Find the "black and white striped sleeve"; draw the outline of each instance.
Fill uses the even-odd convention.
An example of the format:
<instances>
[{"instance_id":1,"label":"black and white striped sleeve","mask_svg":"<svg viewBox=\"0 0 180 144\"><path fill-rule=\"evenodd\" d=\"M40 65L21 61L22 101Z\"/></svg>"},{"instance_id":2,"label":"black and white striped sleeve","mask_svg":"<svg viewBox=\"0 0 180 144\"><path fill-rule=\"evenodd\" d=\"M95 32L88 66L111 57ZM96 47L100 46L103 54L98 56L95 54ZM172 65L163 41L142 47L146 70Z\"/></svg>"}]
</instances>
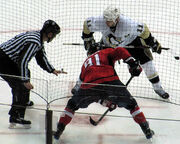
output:
<instances>
[{"instance_id":1,"label":"black and white striped sleeve","mask_svg":"<svg viewBox=\"0 0 180 144\"><path fill-rule=\"evenodd\" d=\"M20 71L21 75L23 81L29 81L28 66L28 64L32 57L33 57L38 46L36 43L28 43L24 45L24 48L20 55L18 62L18 66L20 67Z\"/></svg>"},{"instance_id":2,"label":"black and white striped sleeve","mask_svg":"<svg viewBox=\"0 0 180 144\"><path fill-rule=\"evenodd\" d=\"M45 70L50 73L52 73L55 69L49 62L47 58L46 53L44 49L44 47L39 51L37 52L35 57L37 62L39 66Z\"/></svg>"}]
</instances>

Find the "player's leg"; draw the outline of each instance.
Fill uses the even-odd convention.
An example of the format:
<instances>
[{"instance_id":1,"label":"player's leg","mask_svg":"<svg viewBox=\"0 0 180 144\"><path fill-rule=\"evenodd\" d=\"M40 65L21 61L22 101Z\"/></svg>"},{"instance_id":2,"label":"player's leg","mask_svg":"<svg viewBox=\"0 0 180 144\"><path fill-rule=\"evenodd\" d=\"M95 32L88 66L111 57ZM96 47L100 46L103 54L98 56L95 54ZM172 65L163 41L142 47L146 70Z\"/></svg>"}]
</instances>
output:
<instances>
[{"instance_id":1,"label":"player's leg","mask_svg":"<svg viewBox=\"0 0 180 144\"><path fill-rule=\"evenodd\" d=\"M79 89L68 102L64 110L64 111L60 117L57 127L57 129L54 133L53 136L54 134L54 141L56 141L58 140L65 129L65 128L71 121L74 116L76 110L78 110L80 108L87 108L89 104L90 104L97 101L98 97L96 97L96 94L91 90L83 90Z\"/></svg>"},{"instance_id":2,"label":"player's leg","mask_svg":"<svg viewBox=\"0 0 180 144\"><path fill-rule=\"evenodd\" d=\"M155 92L161 97L165 99L169 98L169 94L162 88L159 76L152 61L153 59L152 53L151 53L150 49L145 49L136 48L132 49L127 49L132 56L136 59L139 60L142 67L145 72L146 76L151 83ZM132 45L137 47L139 46L143 46L147 43L144 40L139 37L138 37L130 44L128 45Z\"/></svg>"},{"instance_id":3,"label":"player's leg","mask_svg":"<svg viewBox=\"0 0 180 144\"><path fill-rule=\"evenodd\" d=\"M149 61L141 65L147 77L152 84L154 90L158 95L164 99L165 99L169 98L169 94L162 88L159 76L154 65L152 61Z\"/></svg>"},{"instance_id":4,"label":"player's leg","mask_svg":"<svg viewBox=\"0 0 180 144\"><path fill-rule=\"evenodd\" d=\"M76 104L76 99L75 101L72 97L68 102L64 110L64 111L60 117L59 121L57 125L57 129L55 133L54 131L54 139L58 140L63 132L66 126L67 125L69 124L74 116L75 111L79 109L77 102Z\"/></svg>"},{"instance_id":5,"label":"player's leg","mask_svg":"<svg viewBox=\"0 0 180 144\"><path fill-rule=\"evenodd\" d=\"M153 138L151 137L154 135L154 131L150 129L149 124L146 119L143 112L141 110L136 101L133 97L130 97L125 108L129 110L135 122L140 125L141 128L147 139Z\"/></svg>"},{"instance_id":6,"label":"player's leg","mask_svg":"<svg viewBox=\"0 0 180 144\"><path fill-rule=\"evenodd\" d=\"M129 110L135 122L139 124L147 139L153 138L152 137L154 133L149 127L149 125L143 113L138 105L136 101L131 95L127 89L126 87L122 87L125 85L120 81L115 81L111 84L115 84L116 85L115 87L111 87L110 90L109 89L111 95L115 95L113 97L109 97L109 100L118 105L118 107L124 107L128 110ZM119 87L116 86L119 85Z\"/></svg>"}]
</instances>

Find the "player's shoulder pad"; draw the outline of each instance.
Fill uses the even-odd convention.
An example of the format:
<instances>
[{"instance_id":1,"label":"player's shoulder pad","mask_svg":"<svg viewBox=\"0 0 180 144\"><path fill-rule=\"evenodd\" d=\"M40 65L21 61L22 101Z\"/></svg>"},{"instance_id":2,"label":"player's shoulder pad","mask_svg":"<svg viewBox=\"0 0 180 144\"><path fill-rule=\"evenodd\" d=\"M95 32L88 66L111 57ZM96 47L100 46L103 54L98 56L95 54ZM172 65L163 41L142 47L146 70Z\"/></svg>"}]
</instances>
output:
<instances>
[{"instance_id":1,"label":"player's shoulder pad","mask_svg":"<svg viewBox=\"0 0 180 144\"><path fill-rule=\"evenodd\" d=\"M148 27L145 23L141 25L143 26L142 31L140 35L140 36L142 39L146 39L150 36L150 32Z\"/></svg>"}]
</instances>

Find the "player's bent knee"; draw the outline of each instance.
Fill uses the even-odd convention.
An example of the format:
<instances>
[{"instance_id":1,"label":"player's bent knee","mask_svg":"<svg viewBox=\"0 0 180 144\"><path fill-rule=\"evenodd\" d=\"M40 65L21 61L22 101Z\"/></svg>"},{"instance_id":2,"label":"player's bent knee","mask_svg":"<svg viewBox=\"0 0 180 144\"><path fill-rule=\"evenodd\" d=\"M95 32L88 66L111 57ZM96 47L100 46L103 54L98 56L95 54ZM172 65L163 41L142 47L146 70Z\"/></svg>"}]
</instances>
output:
<instances>
[{"instance_id":1,"label":"player's bent knee","mask_svg":"<svg viewBox=\"0 0 180 144\"><path fill-rule=\"evenodd\" d=\"M67 104L67 107L72 110L75 111L79 109L79 107L77 103L72 99L70 99Z\"/></svg>"},{"instance_id":2,"label":"player's bent knee","mask_svg":"<svg viewBox=\"0 0 180 144\"><path fill-rule=\"evenodd\" d=\"M137 105L137 104L136 100L132 97L130 97L129 102L125 108L129 110L130 110L134 109Z\"/></svg>"}]
</instances>

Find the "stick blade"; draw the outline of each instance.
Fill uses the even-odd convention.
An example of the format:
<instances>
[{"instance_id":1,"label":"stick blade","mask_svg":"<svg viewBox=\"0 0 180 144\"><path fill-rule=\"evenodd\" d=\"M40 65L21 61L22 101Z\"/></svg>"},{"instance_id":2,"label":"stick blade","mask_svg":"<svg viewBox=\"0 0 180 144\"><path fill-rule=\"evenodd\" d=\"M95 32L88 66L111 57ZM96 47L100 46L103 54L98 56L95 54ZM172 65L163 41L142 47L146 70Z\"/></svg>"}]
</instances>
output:
<instances>
[{"instance_id":1,"label":"stick blade","mask_svg":"<svg viewBox=\"0 0 180 144\"><path fill-rule=\"evenodd\" d=\"M90 117L89 116L90 120L89 118L91 124L95 126L98 124Z\"/></svg>"},{"instance_id":2,"label":"stick blade","mask_svg":"<svg viewBox=\"0 0 180 144\"><path fill-rule=\"evenodd\" d=\"M171 48L167 48L163 47L161 49L165 50L169 50Z\"/></svg>"}]
</instances>

